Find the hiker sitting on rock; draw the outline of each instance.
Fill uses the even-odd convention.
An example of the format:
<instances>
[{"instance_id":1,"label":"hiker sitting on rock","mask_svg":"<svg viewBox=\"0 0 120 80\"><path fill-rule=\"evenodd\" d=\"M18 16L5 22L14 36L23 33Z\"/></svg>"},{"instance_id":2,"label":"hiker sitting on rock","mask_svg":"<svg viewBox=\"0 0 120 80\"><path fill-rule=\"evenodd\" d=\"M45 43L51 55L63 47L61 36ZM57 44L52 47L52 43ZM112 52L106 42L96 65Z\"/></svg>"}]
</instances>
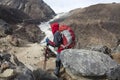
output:
<instances>
[{"instance_id":1,"label":"hiker sitting on rock","mask_svg":"<svg viewBox=\"0 0 120 80\"><path fill-rule=\"evenodd\" d=\"M57 47L57 51L56 62L56 68L54 72L55 75L58 76L59 76L59 74L61 63L60 55L61 51L65 49L72 48L74 45L75 37L74 33L71 28L65 25L59 27L59 24L57 23L52 23L51 26L52 32L54 37L53 42L51 41L47 38L46 41L47 45L54 46L52 47Z\"/></svg>"}]
</instances>

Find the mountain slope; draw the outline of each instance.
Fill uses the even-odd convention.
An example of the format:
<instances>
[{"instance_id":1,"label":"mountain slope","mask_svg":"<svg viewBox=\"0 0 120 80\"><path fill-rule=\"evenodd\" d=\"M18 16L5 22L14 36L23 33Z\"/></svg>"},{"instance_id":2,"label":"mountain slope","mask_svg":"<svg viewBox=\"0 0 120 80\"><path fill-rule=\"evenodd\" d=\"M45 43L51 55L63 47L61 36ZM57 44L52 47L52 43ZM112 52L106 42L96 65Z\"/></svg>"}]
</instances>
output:
<instances>
[{"instance_id":1,"label":"mountain slope","mask_svg":"<svg viewBox=\"0 0 120 80\"><path fill-rule=\"evenodd\" d=\"M7 29L6 27L7 25L11 26L12 30L11 33L19 38L32 42L40 42L41 38L42 40L41 35L43 38L43 35L40 30L37 26L37 24L40 24L40 22L47 21L52 18L52 17L56 15L54 11L42 0L0 0L0 17L1 21L5 22L7 24L1 24L0 27L4 27L3 28Z\"/></svg>"},{"instance_id":2,"label":"mountain slope","mask_svg":"<svg viewBox=\"0 0 120 80\"><path fill-rule=\"evenodd\" d=\"M77 46L75 47L80 48L81 48L93 45L105 45L109 47L114 47L116 45L116 41L120 38L120 22L119 24L120 20L120 4L118 3L119 4L113 3L115 4L99 4L91 6L81 9L81 8L70 11L70 13L71 15L67 18L62 21L61 20L61 24L65 24L69 25L74 29L77 39Z\"/></svg>"},{"instance_id":3,"label":"mountain slope","mask_svg":"<svg viewBox=\"0 0 120 80\"><path fill-rule=\"evenodd\" d=\"M43 20L47 20L51 18L55 15L55 12L42 0L0 0L0 5L8 6L10 8L16 9L22 11L33 19Z\"/></svg>"}]
</instances>

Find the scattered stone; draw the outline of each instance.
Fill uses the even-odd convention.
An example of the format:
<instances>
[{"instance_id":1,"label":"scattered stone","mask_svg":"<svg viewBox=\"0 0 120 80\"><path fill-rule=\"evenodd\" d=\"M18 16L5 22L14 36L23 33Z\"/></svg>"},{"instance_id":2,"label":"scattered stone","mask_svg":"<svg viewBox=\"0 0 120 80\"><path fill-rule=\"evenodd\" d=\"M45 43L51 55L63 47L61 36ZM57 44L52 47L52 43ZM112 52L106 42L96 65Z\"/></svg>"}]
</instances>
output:
<instances>
[{"instance_id":1,"label":"scattered stone","mask_svg":"<svg viewBox=\"0 0 120 80\"><path fill-rule=\"evenodd\" d=\"M7 69L2 73L0 73L0 77L5 78L9 77L14 75L14 73L13 69Z\"/></svg>"}]
</instances>

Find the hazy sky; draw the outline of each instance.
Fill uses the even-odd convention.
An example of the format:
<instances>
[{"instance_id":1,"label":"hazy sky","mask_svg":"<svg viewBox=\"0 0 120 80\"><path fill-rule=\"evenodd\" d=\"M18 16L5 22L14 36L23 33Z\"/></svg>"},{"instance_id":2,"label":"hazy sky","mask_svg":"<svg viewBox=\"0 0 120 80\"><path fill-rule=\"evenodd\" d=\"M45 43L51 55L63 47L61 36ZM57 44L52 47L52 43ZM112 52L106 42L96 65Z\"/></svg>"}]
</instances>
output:
<instances>
[{"instance_id":1,"label":"hazy sky","mask_svg":"<svg viewBox=\"0 0 120 80\"><path fill-rule=\"evenodd\" d=\"M81 8L89 6L94 4L103 3L112 3L113 2L120 3L120 0L42 0L45 2L57 13L63 12L67 12L73 9L77 8Z\"/></svg>"}]
</instances>

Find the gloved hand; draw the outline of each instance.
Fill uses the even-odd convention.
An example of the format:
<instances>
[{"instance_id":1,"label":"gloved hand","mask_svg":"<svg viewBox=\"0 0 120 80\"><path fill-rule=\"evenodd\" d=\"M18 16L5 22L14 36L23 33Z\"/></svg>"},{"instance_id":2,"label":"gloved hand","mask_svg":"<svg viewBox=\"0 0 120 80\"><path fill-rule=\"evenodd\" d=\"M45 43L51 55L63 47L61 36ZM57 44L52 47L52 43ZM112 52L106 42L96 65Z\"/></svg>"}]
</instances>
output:
<instances>
[{"instance_id":1,"label":"gloved hand","mask_svg":"<svg viewBox=\"0 0 120 80\"><path fill-rule=\"evenodd\" d=\"M50 40L48 39L50 38L46 38L46 42L48 46Z\"/></svg>"}]
</instances>

